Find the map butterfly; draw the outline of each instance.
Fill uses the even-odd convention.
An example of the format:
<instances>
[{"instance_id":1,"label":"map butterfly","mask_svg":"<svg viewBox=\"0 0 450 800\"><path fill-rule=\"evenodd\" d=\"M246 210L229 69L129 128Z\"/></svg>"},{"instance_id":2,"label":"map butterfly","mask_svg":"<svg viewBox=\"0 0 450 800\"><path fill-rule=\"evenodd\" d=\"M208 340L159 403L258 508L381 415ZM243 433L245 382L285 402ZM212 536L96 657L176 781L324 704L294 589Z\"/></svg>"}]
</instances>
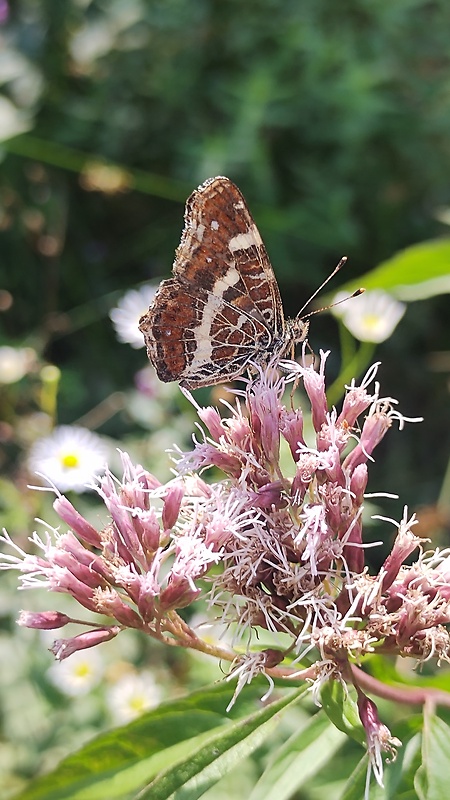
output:
<instances>
[{"instance_id":1,"label":"map butterfly","mask_svg":"<svg viewBox=\"0 0 450 800\"><path fill-rule=\"evenodd\" d=\"M205 181L187 200L185 211L185 225L173 266L173 277L162 281L148 312L141 317L139 327L144 335L148 356L162 382L179 381L181 386L191 389L212 385L237 378L253 363L263 366L282 357L307 337L308 323L298 318L285 320L279 289L265 246L241 192L228 178L219 176Z\"/></svg>"}]
</instances>

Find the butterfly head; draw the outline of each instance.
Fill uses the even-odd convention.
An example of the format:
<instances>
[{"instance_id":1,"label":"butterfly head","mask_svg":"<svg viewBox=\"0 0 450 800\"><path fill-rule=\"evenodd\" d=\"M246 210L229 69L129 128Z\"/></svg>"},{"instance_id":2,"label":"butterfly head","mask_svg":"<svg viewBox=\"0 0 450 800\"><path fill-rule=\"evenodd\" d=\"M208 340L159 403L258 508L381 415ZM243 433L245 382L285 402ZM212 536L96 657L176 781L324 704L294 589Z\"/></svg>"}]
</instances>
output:
<instances>
[{"instance_id":1,"label":"butterfly head","mask_svg":"<svg viewBox=\"0 0 450 800\"><path fill-rule=\"evenodd\" d=\"M286 320L286 329L288 346L294 347L295 345L304 341L307 336L309 328L309 322L296 317L296 318Z\"/></svg>"}]
</instances>

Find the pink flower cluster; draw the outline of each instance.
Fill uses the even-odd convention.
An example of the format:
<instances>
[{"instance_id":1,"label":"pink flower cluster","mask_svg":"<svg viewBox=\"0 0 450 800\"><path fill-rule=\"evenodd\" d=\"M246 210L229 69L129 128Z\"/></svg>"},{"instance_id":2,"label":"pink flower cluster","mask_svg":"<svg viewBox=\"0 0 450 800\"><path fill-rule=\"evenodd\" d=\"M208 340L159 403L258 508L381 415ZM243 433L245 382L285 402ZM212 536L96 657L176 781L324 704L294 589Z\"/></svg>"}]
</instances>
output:
<instances>
[{"instance_id":1,"label":"pink flower cluster","mask_svg":"<svg viewBox=\"0 0 450 800\"><path fill-rule=\"evenodd\" d=\"M24 553L5 532L1 540L15 549L16 555L1 555L0 568L20 569L23 588L41 585L51 591L69 594L85 609L111 619L110 624L86 622L52 611L42 613L22 612L19 623L34 628L57 629L74 622L87 625L84 633L54 642L53 651L58 659L116 636L124 628L136 628L166 643L193 648L232 662L239 689L256 674L263 673L268 678L297 675L312 681L317 690L329 675L356 687L361 715L377 770L380 749L390 751L395 743L378 720L375 706L362 692L356 665L363 655L374 652L449 660L450 640L445 624L450 622L450 553L422 553L421 540L412 533L415 517L401 519L393 547L377 575L370 575L364 563L363 504L372 452L395 421L404 422L392 399L380 397L375 364L360 384L347 387L340 413L328 409L325 391L326 354L322 353L319 371L303 363L283 362L290 374L283 378L272 367L249 379L233 405L224 402L225 413L195 405L202 425L191 452L175 452L176 478L164 485L122 453L123 475L121 482L109 472L98 481L97 490L109 514L104 529L97 531L64 496L58 496L53 507L70 530L31 538L41 555ZM176 613L202 596L233 632L233 648L207 643ZM302 382L308 399L308 414L293 405L293 393L283 402L286 386ZM263 628L271 632L274 643L270 648L258 647L257 630ZM307 652L316 657L312 666L302 670L300 663ZM418 547L420 557L411 567L403 562ZM212 469L213 480L209 484L200 477L205 469ZM245 641L244 655L234 647Z\"/></svg>"}]
</instances>

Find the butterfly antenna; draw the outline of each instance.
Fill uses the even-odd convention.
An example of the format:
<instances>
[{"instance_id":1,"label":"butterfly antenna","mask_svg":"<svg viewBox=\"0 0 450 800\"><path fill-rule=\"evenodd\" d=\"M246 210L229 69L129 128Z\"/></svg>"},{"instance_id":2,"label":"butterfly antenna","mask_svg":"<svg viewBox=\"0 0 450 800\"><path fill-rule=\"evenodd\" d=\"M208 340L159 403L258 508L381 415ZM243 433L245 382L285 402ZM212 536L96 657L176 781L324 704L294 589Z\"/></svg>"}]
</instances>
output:
<instances>
[{"instance_id":1,"label":"butterfly antenna","mask_svg":"<svg viewBox=\"0 0 450 800\"><path fill-rule=\"evenodd\" d=\"M347 257L343 256L337 265L331 273L327 277L323 282L315 291L306 302L297 314L295 318L300 318L303 311L308 306L327 284L340 270L347 262ZM325 308L317 311L312 312L306 316L310 316L321 311L325 310ZM351 297L361 294L363 290L359 290L355 295L351 295Z\"/></svg>"},{"instance_id":2,"label":"butterfly antenna","mask_svg":"<svg viewBox=\"0 0 450 800\"><path fill-rule=\"evenodd\" d=\"M330 309L336 306L360 295L365 292L365 288L359 288L352 293L352 294L345 297L338 301L327 306L316 309L300 318L303 320L307 319L314 315Z\"/></svg>"}]
</instances>

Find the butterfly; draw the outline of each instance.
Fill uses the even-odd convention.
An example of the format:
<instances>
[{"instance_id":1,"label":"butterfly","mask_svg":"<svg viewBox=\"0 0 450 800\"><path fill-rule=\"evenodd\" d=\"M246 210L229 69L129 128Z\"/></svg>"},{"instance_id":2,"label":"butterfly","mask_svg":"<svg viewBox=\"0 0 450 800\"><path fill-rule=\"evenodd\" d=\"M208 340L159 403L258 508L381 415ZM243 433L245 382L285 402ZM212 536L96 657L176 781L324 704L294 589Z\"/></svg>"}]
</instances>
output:
<instances>
[{"instance_id":1,"label":"butterfly","mask_svg":"<svg viewBox=\"0 0 450 800\"><path fill-rule=\"evenodd\" d=\"M180 244L176 251L172 277L162 282L147 313L140 318L139 327L144 336L148 356L160 379L165 382L179 381L181 386L191 389L213 385L235 379L253 364L264 366L281 358L307 337L308 323L299 318L285 319L278 285L265 247L242 193L229 178L218 176L205 181L188 198L185 210L185 224Z\"/></svg>"}]
</instances>

